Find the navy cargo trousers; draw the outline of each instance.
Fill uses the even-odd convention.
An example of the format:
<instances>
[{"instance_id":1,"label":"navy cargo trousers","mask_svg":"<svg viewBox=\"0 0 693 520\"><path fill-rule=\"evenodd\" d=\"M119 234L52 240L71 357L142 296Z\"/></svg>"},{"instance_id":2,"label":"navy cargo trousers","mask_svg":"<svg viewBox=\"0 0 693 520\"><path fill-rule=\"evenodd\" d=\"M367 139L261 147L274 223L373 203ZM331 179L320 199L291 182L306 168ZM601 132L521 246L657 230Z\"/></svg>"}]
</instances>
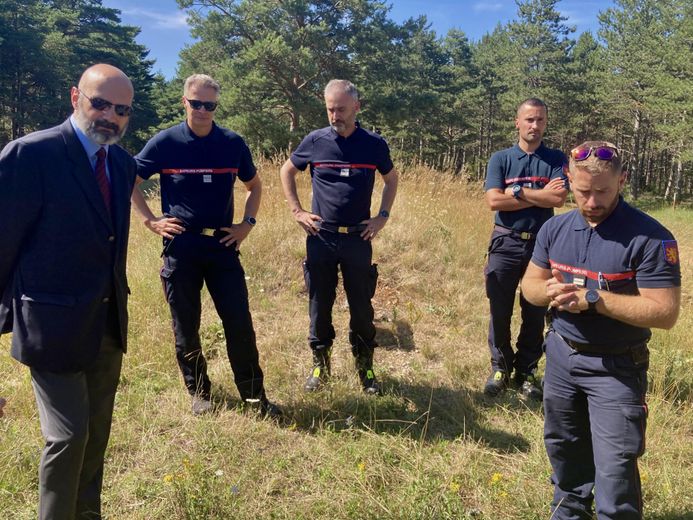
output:
<instances>
[{"instance_id":1,"label":"navy cargo trousers","mask_svg":"<svg viewBox=\"0 0 693 520\"><path fill-rule=\"evenodd\" d=\"M544 381L545 446L553 471L554 495L552 504L553 520L580 520L592 518L592 501L596 502L596 510L599 520L640 520L642 516L641 486L637 460L644 452L647 409L645 398L647 386L647 354L635 360L631 353L613 355L582 353L573 349L555 332L549 331L546 338L546 367ZM641 352L647 352L646 347L641 344Z\"/></svg>"},{"instance_id":2,"label":"navy cargo trousers","mask_svg":"<svg viewBox=\"0 0 693 520\"><path fill-rule=\"evenodd\" d=\"M187 232L177 236L166 247L161 275L164 292L172 314L177 360L187 388L190 394L209 398L211 384L207 372L207 363L202 351L199 334L201 314L201 289L205 283L222 323L226 341L227 353L234 376L235 383L243 400L264 397L263 373L260 367L255 333L250 312L245 274L240 262L239 253L232 245L228 247L219 243L220 236L207 236L191 232Z\"/></svg>"},{"instance_id":3,"label":"navy cargo trousers","mask_svg":"<svg viewBox=\"0 0 693 520\"><path fill-rule=\"evenodd\" d=\"M534 246L534 239L524 240L518 235L498 232L494 230L490 241L485 269L486 292L490 303L490 318L488 341L491 354L491 362L493 370L501 370L509 374L514 367L519 373L529 373L535 369L542 354L545 307L532 305L520 293L521 325L514 353L511 343L511 322L517 288L531 258Z\"/></svg>"},{"instance_id":4,"label":"navy cargo trousers","mask_svg":"<svg viewBox=\"0 0 693 520\"><path fill-rule=\"evenodd\" d=\"M376 331L373 323L374 313L371 300L375 292L378 274L376 265L372 265L372 245L370 241L362 239L358 233L345 234L322 230L316 235L308 235L306 244L307 256L304 265L304 276L309 295L309 311L310 317L309 344L313 351L331 347L336 334L332 322L332 310L336 295L336 289L338 282L338 267L341 271L350 312L350 322L349 341L355 353L362 351L372 351L376 344L375 339Z\"/></svg>"}]
</instances>

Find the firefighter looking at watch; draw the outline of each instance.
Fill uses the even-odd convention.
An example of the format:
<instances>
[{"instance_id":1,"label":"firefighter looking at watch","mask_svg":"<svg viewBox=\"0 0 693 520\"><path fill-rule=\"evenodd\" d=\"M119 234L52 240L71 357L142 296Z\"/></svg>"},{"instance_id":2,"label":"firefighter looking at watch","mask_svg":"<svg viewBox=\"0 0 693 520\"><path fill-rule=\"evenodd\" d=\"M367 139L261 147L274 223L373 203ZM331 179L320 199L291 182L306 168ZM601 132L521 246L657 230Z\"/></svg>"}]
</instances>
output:
<instances>
[{"instance_id":1,"label":"firefighter looking at watch","mask_svg":"<svg viewBox=\"0 0 693 520\"><path fill-rule=\"evenodd\" d=\"M627 204L619 194L627 177L621 166L621 153L614 145L605 141L587 141L571 151L569 178L577 209L551 219L540 229L532 258L522 282L522 290L529 301L540 306L550 305L552 323L546 337L546 366L544 382L545 445L553 470L554 495L552 505L554 519L592 518L592 504L594 500L598 519L642 519L642 497L637 461L644 451L647 410L645 400L651 328L671 328L677 320L680 306L680 265L676 241L669 231L651 217Z\"/></svg>"}]
</instances>

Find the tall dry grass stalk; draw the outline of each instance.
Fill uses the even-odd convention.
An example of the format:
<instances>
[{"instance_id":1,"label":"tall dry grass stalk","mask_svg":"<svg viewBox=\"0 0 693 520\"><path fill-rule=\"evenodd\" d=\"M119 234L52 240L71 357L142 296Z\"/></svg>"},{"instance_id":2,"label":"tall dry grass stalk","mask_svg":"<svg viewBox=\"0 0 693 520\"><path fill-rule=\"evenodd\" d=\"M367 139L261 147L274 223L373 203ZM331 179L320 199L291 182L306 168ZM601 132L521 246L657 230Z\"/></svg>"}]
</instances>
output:
<instances>
[{"instance_id":1,"label":"tall dry grass stalk","mask_svg":"<svg viewBox=\"0 0 693 520\"><path fill-rule=\"evenodd\" d=\"M106 517L116 519L359 519L363 518L404 519L547 519L551 493L550 470L543 447L541 407L524 404L513 391L493 403L483 398L481 388L490 366L486 339L488 316L482 270L493 214L483 205L481 187L420 167L406 167L390 221L375 243L375 259L380 269L380 282L374 302L380 347L376 352L376 372L384 384L385 396L375 399L360 394L347 341L348 308L341 289L333 312L337 334L334 352L334 381L325 392L307 396L301 389L309 367L307 301L301 269L306 237L289 215L278 178L279 161L259 163L265 189L258 224L241 248L269 396L284 408L287 420L281 426L241 412L226 356L222 329L209 298L205 298L201 332L219 411L204 418L193 418L174 358L170 317L159 286L160 242L133 217L129 262L129 281L132 288L130 346L122 375L106 469L104 499ZM655 332L652 348L648 450L641 462L647 518L665 520L693 514L692 370L693 366L691 277L693 252L693 217L690 212L665 210L654 214L677 235L683 264L684 294L680 323L670 332ZM1 394L8 398L7 418L0 420L0 518L27 519L36 517L37 463L42 442L27 370L9 358L6 335L0 351ZM302 202L310 204L309 175L298 178ZM243 188L238 189L236 207L242 207ZM378 207L381 183L377 183L374 210Z\"/></svg>"}]
</instances>

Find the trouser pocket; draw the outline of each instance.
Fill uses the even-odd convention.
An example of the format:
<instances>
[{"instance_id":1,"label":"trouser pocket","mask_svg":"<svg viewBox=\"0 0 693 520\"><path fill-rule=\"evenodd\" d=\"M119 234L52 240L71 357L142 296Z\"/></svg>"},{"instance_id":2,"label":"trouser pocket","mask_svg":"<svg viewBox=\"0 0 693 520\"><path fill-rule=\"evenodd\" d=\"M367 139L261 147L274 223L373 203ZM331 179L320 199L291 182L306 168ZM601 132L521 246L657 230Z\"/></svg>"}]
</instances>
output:
<instances>
[{"instance_id":1,"label":"trouser pocket","mask_svg":"<svg viewBox=\"0 0 693 520\"><path fill-rule=\"evenodd\" d=\"M307 260L304 260L302 263L303 274L305 287L306 288L306 292L310 293L310 272Z\"/></svg>"},{"instance_id":2,"label":"trouser pocket","mask_svg":"<svg viewBox=\"0 0 693 520\"><path fill-rule=\"evenodd\" d=\"M377 264L372 264L370 269L369 278L370 285L369 286L369 293L371 298L373 298L375 294L377 286L378 276L379 278L378 268Z\"/></svg>"},{"instance_id":3,"label":"trouser pocket","mask_svg":"<svg viewBox=\"0 0 693 520\"><path fill-rule=\"evenodd\" d=\"M621 405L624 423L623 440L623 456L629 458L636 458L641 456L645 450L645 437L647 413L647 405Z\"/></svg>"}]
</instances>

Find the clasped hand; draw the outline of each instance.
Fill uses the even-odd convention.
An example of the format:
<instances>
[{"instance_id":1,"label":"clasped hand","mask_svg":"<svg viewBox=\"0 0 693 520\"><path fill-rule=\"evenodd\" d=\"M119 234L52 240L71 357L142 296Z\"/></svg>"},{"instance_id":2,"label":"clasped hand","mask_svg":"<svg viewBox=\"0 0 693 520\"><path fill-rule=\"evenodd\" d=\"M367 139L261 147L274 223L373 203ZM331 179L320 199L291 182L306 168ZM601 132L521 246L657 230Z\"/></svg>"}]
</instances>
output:
<instances>
[{"instance_id":1,"label":"clasped hand","mask_svg":"<svg viewBox=\"0 0 693 520\"><path fill-rule=\"evenodd\" d=\"M558 310L574 313L578 313L586 309L587 304L584 296L585 290L572 283L565 283L562 273L556 269L551 269L552 277L546 281L546 294L550 301L549 306Z\"/></svg>"}]
</instances>

